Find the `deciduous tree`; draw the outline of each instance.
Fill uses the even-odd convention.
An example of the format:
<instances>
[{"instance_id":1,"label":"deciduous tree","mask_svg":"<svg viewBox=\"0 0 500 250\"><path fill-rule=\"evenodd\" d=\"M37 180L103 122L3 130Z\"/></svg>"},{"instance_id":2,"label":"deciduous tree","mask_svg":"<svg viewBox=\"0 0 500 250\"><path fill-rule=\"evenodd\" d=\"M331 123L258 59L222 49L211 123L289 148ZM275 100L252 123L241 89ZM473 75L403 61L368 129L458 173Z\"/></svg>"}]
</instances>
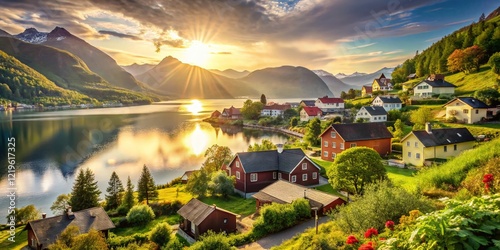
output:
<instances>
[{"instance_id":1,"label":"deciduous tree","mask_svg":"<svg viewBox=\"0 0 500 250\"><path fill-rule=\"evenodd\" d=\"M202 169L192 174L188 180L188 181L186 185L186 191L196 196L201 197L205 197L206 193L208 189L208 183L210 180L210 176L204 168L202 168Z\"/></svg>"},{"instance_id":2,"label":"deciduous tree","mask_svg":"<svg viewBox=\"0 0 500 250\"><path fill-rule=\"evenodd\" d=\"M158 197L158 191L156 190L156 186L153 178L149 170L145 164L143 168L141 175L138 182L138 201L141 202L146 199L146 204L149 204L149 200L153 199Z\"/></svg>"},{"instance_id":3,"label":"deciduous tree","mask_svg":"<svg viewBox=\"0 0 500 250\"><path fill-rule=\"evenodd\" d=\"M158 246L162 247L166 245L170 241L172 230L168 224L166 223L160 223L151 231L150 238L151 241L156 243Z\"/></svg>"},{"instance_id":4,"label":"deciduous tree","mask_svg":"<svg viewBox=\"0 0 500 250\"><path fill-rule=\"evenodd\" d=\"M254 102L251 100L246 100L243 105L242 110L241 108L241 113L245 119L253 120L258 119L262 110L264 106L265 105L260 102Z\"/></svg>"},{"instance_id":5,"label":"deciduous tree","mask_svg":"<svg viewBox=\"0 0 500 250\"><path fill-rule=\"evenodd\" d=\"M93 207L99 206L99 196L101 193L95 180L95 175L91 170L87 168L86 170L81 169L78 174L74 184L72 190L70 201L71 206L73 211L77 211Z\"/></svg>"},{"instance_id":6,"label":"deciduous tree","mask_svg":"<svg viewBox=\"0 0 500 250\"><path fill-rule=\"evenodd\" d=\"M252 146L253 145L249 145L247 150L248 152L263 151L268 150L272 150L277 148L275 144L269 140L267 139L263 139L262 141L261 139L261 144L256 143Z\"/></svg>"},{"instance_id":7,"label":"deciduous tree","mask_svg":"<svg viewBox=\"0 0 500 250\"><path fill-rule=\"evenodd\" d=\"M498 53L493 54L490 58L488 62L492 70L495 74L500 75L500 52L496 52Z\"/></svg>"},{"instance_id":8,"label":"deciduous tree","mask_svg":"<svg viewBox=\"0 0 500 250\"><path fill-rule=\"evenodd\" d=\"M50 208L52 212L56 215L62 215L64 212L66 208L70 203L70 199L71 195L69 194L62 194L58 196Z\"/></svg>"},{"instance_id":9,"label":"deciduous tree","mask_svg":"<svg viewBox=\"0 0 500 250\"><path fill-rule=\"evenodd\" d=\"M497 102L498 102L499 98L500 98L500 94L498 91L498 90L491 88L487 88L483 89L475 91L474 96L474 98L480 100L488 105L491 105Z\"/></svg>"},{"instance_id":10,"label":"deciduous tree","mask_svg":"<svg viewBox=\"0 0 500 250\"><path fill-rule=\"evenodd\" d=\"M310 120L306 128L306 134L305 132L304 140L310 144L311 146L315 146L319 145L320 141L320 138L318 138L321 133L321 123L319 119L317 118L313 118L315 119Z\"/></svg>"},{"instance_id":11,"label":"deciduous tree","mask_svg":"<svg viewBox=\"0 0 500 250\"><path fill-rule=\"evenodd\" d=\"M346 190L351 193L362 194L366 185L373 182L387 178L386 171L381 161L382 159L376 151L370 148L364 147L354 147L346 150L339 154L335 160L331 168L328 172L329 181L334 188L339 189Z\"/></svg>"},{"instance_id":12,"label":"deciduous tree","mask_svg":"<svg viewBox=\"0 0 500 250\"><path fill-rule=\"evenodd\" d=\"M433 117L432 113L430 109L425 107L422 107L417 110L413 111L412 112L410 116L410 121L415 124L413 128L416 130L425 128L425 124L433 119Z\"/></svg>"},{"instance_id":13,"label":"deciduous tree","mask_svg":"<svg viewBox=\"0 0 500 250\"><path fill-rule=\"evenodd\" d=\"M205 160L203 164L203 167L209 174L216 171L220 170L223 164L225 164L232 160L233 155L232 152L229 147L225 146L220 146L216 144L215 144L206 150L206 151L204 155L206 159Z\"/></svg>"},{"instance_id":14,"label":"deciduous tree","mask_svg":"<svg viewBox=\"0 0 500 250\"><path fill-rule=\"evenodd\" d=\"M109 185L107 189L106 188L107 193L105 197L106 197L106 208L109 209L116 209L121 203L124 189L121 181L115 171L113 171L109 181L108 184Z\"/></svg>"},{"instance_id":15,"label":"deciduous tree","mask_svg":"<svg viewBox=\"0 0 500 250\"><path fill-rule=\"evenodd\" d=\"M231 194L234 192L234 185L235 177L233 176L229 176L223 171L222 170L212 173L211 178L211 179L208 185L208 189L210 192L212 196L217 195L221 195L221 196L226 198Z\"/></svg>"}]
</instances>

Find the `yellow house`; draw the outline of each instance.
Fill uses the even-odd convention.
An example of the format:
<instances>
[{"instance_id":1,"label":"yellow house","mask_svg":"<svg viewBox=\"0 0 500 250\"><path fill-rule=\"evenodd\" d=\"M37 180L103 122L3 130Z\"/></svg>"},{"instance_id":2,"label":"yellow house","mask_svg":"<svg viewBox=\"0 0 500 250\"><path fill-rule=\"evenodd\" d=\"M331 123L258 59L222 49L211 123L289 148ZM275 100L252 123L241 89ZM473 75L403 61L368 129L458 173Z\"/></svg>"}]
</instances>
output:
<instances>
[{"instance_id":1,"label":"yellow house","mask_svg":"<svg viewBox=\"0 0 500 250\"><path fill-rule=\"evenodd\" d=\"M372 82L372 92L383 91L389 91L393 89L392 87L391 80L391 79L386 78L384 74L382 73L380 77L376 79Z\"/></svg>"},{"instance_id":2,"label":"yellow house","mask_svg":"<svg viewBox=\"0 0 500 250\"><path fill-rule=\"evenodd\" d=\"M425 130L413 131L402 139L402 153L404 163L416 166L423 166L426 160L435 159L447 159L451 157L455 157L463 151L473 148L476 140L467 128L448 128L432 129L430 124L428 123Z\"/></svg>"},{"instance_id":3,"label":"yellow house","mask_svg":"<svg viewBox=\"0 0 500 250\"><path fill-rule=\"evenodd\" d=\"M446 107L446 119L451 119L449 118L455 117L458 121L462 121L470 124L481 121L482 119L487 117L487 113L488 105L477 99L470 97L459 97L450 101L443 106Z\"/></svg>"}]
</instances>

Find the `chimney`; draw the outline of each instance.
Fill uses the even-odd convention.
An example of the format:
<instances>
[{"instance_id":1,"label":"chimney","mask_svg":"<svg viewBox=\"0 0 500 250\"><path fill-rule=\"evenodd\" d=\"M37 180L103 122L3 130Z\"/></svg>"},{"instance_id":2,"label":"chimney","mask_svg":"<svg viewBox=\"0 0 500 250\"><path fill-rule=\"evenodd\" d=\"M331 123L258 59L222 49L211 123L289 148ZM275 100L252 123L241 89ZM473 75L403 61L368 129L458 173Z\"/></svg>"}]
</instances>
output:
<instances>
[{"instance_id":1,"label":"chimney","mask_svg":"<svg viewBox=\"0 0 500 250\"><path fill-rule=\"evenodd\" d=\"M42 213L42 219L45 219L46 217L46 213Z\"/></svg>"},{"instance_id":2,"label":"chimney","mask_svg":"<svg viewBox=\"0 0 500 250\"><path fill-rule=\"evenodd\" d=\"M276 144L278 153L282 153L283 151L283 149L284 145L280 143L281 144Z\"/></svg>"},{"instance_id":3,"label":"chimney","mask_svg":"<svg viewBox=\"0 0 500 250\"><path fill-rule=\"evenodd\" d=\"M432 129L430 121L429 123L428 121L425 125L425 129L428 134L432 134Z\"/></svg>"},{"instance_id":4,"label":"chimney","mask_svg":"<svg viewBox=\"0 0 500 250\"><path fill-rule=\"evenodd\" d=\"M66 209L65 213L66 213L67 218L71 220L75 218L75 216L73 212L72 213L72 208L71 206L67 206Z\"/></svg>"}]
</instances>

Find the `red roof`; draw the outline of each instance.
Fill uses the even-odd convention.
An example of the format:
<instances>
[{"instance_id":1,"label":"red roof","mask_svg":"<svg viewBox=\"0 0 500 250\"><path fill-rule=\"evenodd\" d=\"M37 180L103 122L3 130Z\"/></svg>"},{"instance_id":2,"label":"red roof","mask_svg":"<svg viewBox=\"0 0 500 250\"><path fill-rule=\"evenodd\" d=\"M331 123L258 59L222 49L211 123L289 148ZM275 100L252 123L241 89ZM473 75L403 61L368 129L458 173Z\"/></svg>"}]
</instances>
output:
<instances>
[{"instance_id":1,"label":"red roof","mask_svg":"<svg viewBox=\"0 0 500 250\"><path fill-rule=\"evenodd\" d=\"M240 108L236 108L232 106L229 108L225 108L223 111L224 114L225 112L228 116L237 115L241 115Z\"/></svg>"},{"instance_id":2,"label":"red roof","mask_svg":"<svg viewBox=\"0 0 500 250\"><path fill-rule=\"evenodd\" d=\"M372 92L372 86L364 86L361 88L364 88L366 92Z\"/></svg>"},{"instance_id":3,"label":"red roof","mask_svg":"<svg viewBox=\"0 0 500 250\"><path fill-rule=\"evenodd\" d=\"M317 116L317 115L322 113L321 109L320 109L317 107L303 107L303 110L310 116Z\"/></svg>"},{"instance_id":4,"label":"red roof","mask_svg":"<svg viewBox=\"0 0 500 250\"><path fill-rule=\"evenodd\" d=\"M344 100L341 98L337 98L321 97L323 98L318 98L321 102L326 104L327 103L344 103Z\"/></svg>"}]
</instances>

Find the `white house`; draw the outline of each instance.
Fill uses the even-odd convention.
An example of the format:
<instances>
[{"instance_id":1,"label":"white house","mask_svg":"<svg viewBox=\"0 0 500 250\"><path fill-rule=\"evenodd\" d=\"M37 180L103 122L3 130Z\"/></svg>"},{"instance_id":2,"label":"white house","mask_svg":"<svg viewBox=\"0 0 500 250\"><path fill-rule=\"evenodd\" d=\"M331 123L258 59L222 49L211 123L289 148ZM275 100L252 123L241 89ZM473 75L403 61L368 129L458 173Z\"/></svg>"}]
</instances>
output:
<instances>
[{"instance_id":1,"label":"white house","mask_svg":"<svg viewBox=\"0 0 500 250\"><path fill-rule=\"evenodd\" d=\"M444 80L444 75L438 74L432 74L430 77L416 85L414 88L414 96L423 97L430 97L433 95L438 95L442 94L449 95L453 95L455 91L456 86Z\"/></svg>"},{"instance_id":2,"label":"white house","mask_svg":"<svg viewBox=\"0 0 500 250\"><path fill-rule=\"evenodd\" d=\"M487 117L488 105L477 99L470 97L459 97L450 101L443 106L446 107L446 119L451 119L449 118L455 117L459 121L471 124L477 122L481 121L482 119Z\"/></svg>"},{"instance_id":3,"label":"white house","mask_svg":"<svg viewBox=\"0 0 500 250\"><path fill-rule=\"evenodd\" d=\"M261 112L261 116L268 116L275 117L282 116L285 111L291 108L291 105L289 104L283 104L283 105L272 103L274 104L264 106L264 107Z\"/></svg>"},{"instance_id":4,"label":"white house","mask_svg":"<svg viewBox=\"0 0 500 250\"><path fill-rule=\"evenodd\" d=\"M377 106L365 106L360 109L356 115L356 120L360 118L368 122L383 122L387 121L387 112L383 107Z\"/></svg>"},{"instance_id":5,"label":"white house","mask_svg":"<svg viewBox=\"0 0 500 250\"><path fill-rule=\"evenodd\" d=\"M382 107L388 112L391 110L396 109L398 110L402 108L402 101L396 96L377 96L372 102L372 106L378 106Z\"/></svg>"},{"instance_id":6,"label":"white house","mask_svg":"<svg viewBox=\"0 0 500 250\"><path fill-rule=\"evenodd\" d=\"M339 112L344 111L345 106L344 105L344 100L341 98L336 98L325 96L321 98L318 98L315 102L315 106L322 110L324 112Z\"/></svg>"},{"instance_id":7,"label":"white house","mask_svg":"<svg viewBox=\"0 0 500 250\"><path fill-rule=\"evenodd\" d=\"M300 121L308 121L314 118L321 118L322 112L318 107L303 107L301 111L300 112Z\"/></svg>"}]
</instances>

